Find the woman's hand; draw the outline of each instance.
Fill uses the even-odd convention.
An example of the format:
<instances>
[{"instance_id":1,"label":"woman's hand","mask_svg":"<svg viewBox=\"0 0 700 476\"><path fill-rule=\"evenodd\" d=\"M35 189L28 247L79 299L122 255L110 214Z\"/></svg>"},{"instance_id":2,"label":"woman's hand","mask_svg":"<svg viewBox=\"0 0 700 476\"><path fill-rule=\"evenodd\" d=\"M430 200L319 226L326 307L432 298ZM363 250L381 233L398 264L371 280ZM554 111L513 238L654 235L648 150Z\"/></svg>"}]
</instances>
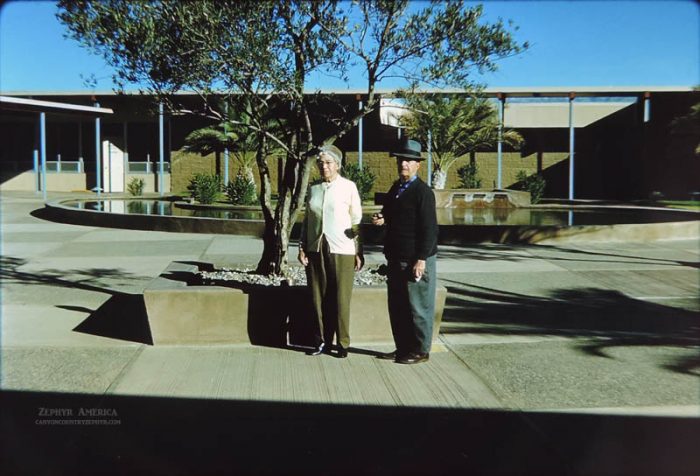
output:
<instances>
[{"instance_id":1,"label":"woman's hand","mask_svg":"<svg viewBox=\"0 0 700 476\"><path fill-rule=\"evenodd\" d=\"M302 249L299 249L298 258L299 261L302 265L306 267L308 264L308 258L305 253Z\"/></svg>"},{"instance_id":2,"label":"woman's hand","mask_svg":"<svg viewBox=\"0 0 700 476\"><path fill-rule=\"evenodd\" d=\"M362 268L364 264L364 256L361 254L356 254L355 257L355 271L360 271Z\"/></svg>"}]
</instances>

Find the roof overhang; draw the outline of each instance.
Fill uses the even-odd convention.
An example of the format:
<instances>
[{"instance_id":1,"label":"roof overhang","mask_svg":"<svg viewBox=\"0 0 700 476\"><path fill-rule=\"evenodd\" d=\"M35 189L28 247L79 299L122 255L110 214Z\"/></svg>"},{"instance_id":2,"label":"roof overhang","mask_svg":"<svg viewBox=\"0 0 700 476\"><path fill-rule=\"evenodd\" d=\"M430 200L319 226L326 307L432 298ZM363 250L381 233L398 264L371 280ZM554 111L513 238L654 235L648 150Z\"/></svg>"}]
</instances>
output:
<instances>
[{"instance_id":1,"label":"roof overhang","mask_svg":"<svg viewBox=\"0 0 700 476\"><path fill-rule=\"evenodd\" d=\"M0 109L4 110L28 112L43 112L65 114L76 114L94 116L113 114L113 110L108 108L63 103L23 98L19 97L0 96Z\"/></svg>"},{"instance_id":2,"label":"roof overhang","mask_svg":"<svg viewBox=\"0 0 700 476\"><path fill-rule=\"evenodd\" d=\"M695 91L694 86L664 86L642 85L640 86L582 86L530 87L488 87L482 90L483 95L494 97L501 95L508 97L568 97L572 93L577 97L613 97L638 96L648 93L689 93ZM5 95L18 96L113 96L124 94L112 90L100 91L46 91L6 91ZM366 96L368 90L356 88L334 89L306 90L307 94L317 93L343 95L357 95ZM420 89L419 92L428 93L465 93L464 89L447 88L449 89ZM376 94L387 96L393 96L396 90L382 87L375 89ZM137 96L142 94L136 91L125 91L127 96ZM196 95L196 92L181 91L176 95Z\"/></svg>"}]
</instances>

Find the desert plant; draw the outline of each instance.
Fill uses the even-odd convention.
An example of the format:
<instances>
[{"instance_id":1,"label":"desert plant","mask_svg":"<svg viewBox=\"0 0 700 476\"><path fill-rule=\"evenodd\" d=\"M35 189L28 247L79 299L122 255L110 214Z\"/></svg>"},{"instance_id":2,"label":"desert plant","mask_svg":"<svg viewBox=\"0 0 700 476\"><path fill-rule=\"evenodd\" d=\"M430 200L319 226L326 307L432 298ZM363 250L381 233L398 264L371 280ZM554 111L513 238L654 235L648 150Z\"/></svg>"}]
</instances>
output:
<instances>
[{"instance_id":1,"label":"desert plant","mask_svg":"<svg viewBox=\"0 0 700 476\"><path fill-rule=\"evenodd\" d=\"M190 180L190 184L188 185L188 189L192 197L201 204L210 204L214 202L221 190L221 181L218 176L210 174L196 173Z\"/></svg>"},{"instance_id":2,"label":"desert plant","mask_svg":"<svg viewBox=\"0 0 700 476\"><path fill-rule=\"evenodd\" d=\"M515 149L520 148L525 141L517 131L509 129L500 130L497 110L490 100L476 90L470 96L450 94L417 94L411 91L401 91L407 107L412 112L401 117L401 121L407 128L410 136L420 142L426 150L430 144L433 157L433 166L432 185L434 189L445 189L448 171L464 154L494 147L500 138L504 144Z\"/></svg>"},{"instance_id":3,"label":"desert plant","mask_svg":"<svg viewBox=\"0 0 700 476\"><path fill-rule=\"evenodd\" d=\"M360 169L359 165L355 164L345 164L341 170L341 175L357 184L356 185L362 201L371 199L370 193L376 180L376 175L367 167Z\"/></svg>"},{"instance_id":4,"label":"desert plant","mask_svg":"<svg viewBox=\"0 0 700 476\"><path fill-rule=\"evenodd\" d=\"M459 168L457 171L461 188L473 189L481 187L481 179L478 175L478 168L475 162L471 162Z\"/></svg>"},{"instance_id":5,"label":"desert plant","mask_svg":"<svg viewBox=\"0 0 700 476\"><path fill-rule=\"evenodd\" d=\"M230 203L236 205L252 205L256 203L257 199L256 188L254 182L251 182L244 174L239 171L234 180L228 183L225 188L226 194Z\"/></svg>"},{"instance_id":6,"label":"desert plant","mask_svg":"<svg viewBox=\"0 0 700 476\"><path fill-rule=\"evenodd\" d=\"M522 189L529 192L531 196L531 203L535 204L539 202L543 196L546 185L546 180L539 173L537 174L528 175L523 169L517 173L517 180L520 182Z\"/></svg>"},{"instance_id":7,"label":"desert plant","mask_svg":"<svg viewBox=\"0 0 700 476\"><path fill-rule=\"evenodd\" d=\"M127 185L127 190L131 196L141 196L143 193L145 182L142 178L133 177Z\"/></svg>"}]
</instances>

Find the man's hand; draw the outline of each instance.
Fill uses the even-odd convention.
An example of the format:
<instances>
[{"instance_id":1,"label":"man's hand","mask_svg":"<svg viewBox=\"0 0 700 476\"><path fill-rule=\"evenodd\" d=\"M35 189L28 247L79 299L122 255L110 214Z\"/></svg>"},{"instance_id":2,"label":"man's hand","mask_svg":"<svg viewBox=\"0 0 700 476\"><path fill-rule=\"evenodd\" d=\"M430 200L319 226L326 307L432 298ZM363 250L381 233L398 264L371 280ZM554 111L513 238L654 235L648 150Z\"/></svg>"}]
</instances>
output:
<instances>
[{"instance_id":1,"label":"man's hand","mask_svg":"<svg viewBox=\"0 0 700 476\"><path fill-rule=\"evenodd\" d=\"M425 270L425 264L426 264L425 260L417 260L413 268L413 275L415 280L418 281L422 278L423 275Z\"/></svg>"},{"instance_id":2,"label":"man's hand","mask_svg":"<svg viewBox=\"0 0 700 476\"><path fill-rule=\"evenodd\" d=\"M299 249L298 259L301 264L306 267L308 264L308 258L305 254L305 252L301 249Z\"/></svg>"},{"instance_id":3,"label":"man's hand","mask_svg":"<svg viewBox=\"0 0 700 476\"><path fill-rule=\"evenodd\" d=\"M376 213L372 215L372 224L375 225L380 226L384 225L384 218L382 214L380 213Z\"/></svg>"}]
</instances>

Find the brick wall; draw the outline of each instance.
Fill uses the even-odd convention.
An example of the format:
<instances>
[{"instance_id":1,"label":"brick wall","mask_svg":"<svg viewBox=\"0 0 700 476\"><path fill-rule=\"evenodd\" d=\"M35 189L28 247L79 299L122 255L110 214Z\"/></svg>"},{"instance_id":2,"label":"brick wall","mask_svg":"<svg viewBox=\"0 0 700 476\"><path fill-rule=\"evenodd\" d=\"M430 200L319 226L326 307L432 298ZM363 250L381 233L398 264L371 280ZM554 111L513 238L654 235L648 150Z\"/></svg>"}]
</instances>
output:
<instances>
[{"instance_id":1,"label":"brick wall","mask_svg":"<svg viewBox=\"0 0 700 476\"><path fill-rule=\"evenodd\" d=\"M179 151L173 151L172 156L172 184L174 193L185 193L191 177L196 173L204 173L211 174L217 172L223 176L223 154L217 163L215 153L204 157L199 154ZM523 157L517 152L503 152L502 184L504 188L515 187L517 172L524 169L528 174L544 171L568 159L568 152L555 152L533 153ZM363 167L369 167L377 177L372 193L386 191L397 178L397 170L395 160L389 156L388 152L363 152ZM496 186L497 174L497 153L493 152L475 153L475 159L478 169L478 174L482 181L482 187L491 188ZM469 162L470 158L466 156L457 160L448 172L447 188L459 188L458 169ZM270 162L273 192L276 193L277 169L277 160L273 158ZM229 178L234 179L240 166L231 155L229 165ZM358 152L347 152L345 159L348 163L358 163ZM421 179L426 180L427 162L424 161L419 172ZM259 179L256 166L254 166L255 183L259 185ZM314 176L318 175L314 170Z\"/></svg>"}]
</instances>

